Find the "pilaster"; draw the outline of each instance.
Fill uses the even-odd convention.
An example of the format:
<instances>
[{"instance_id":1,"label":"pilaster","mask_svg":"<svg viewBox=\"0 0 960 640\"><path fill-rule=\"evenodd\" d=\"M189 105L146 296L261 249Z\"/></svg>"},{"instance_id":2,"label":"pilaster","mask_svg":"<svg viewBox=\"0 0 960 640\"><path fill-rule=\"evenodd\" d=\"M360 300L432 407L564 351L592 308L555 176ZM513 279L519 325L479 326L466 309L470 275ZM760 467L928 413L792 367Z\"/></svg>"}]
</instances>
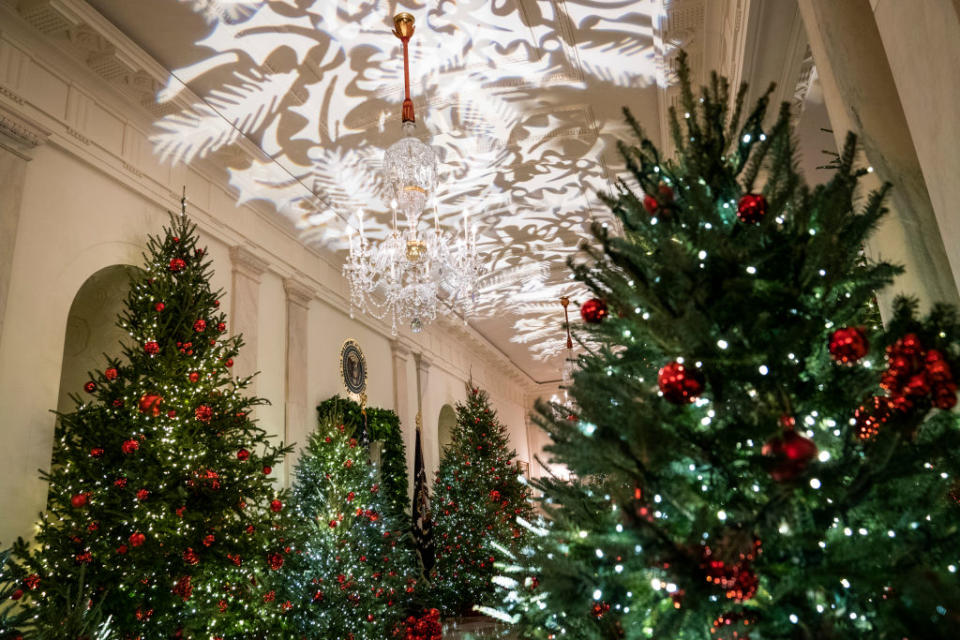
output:
<instances>
[{"instance_id":1,"label":"pilaster","mask_svg":"<svg viewBox=\"0 0 960 640\"><path fill-rule=\"evenodd\" d=\"M309 306L315 291L308 285L298 279L288 278L283 281L287 302L286 307L287 315L285 395L285 417L284 442L303 446L310 432L308 404L308 352ZM299 454L295 452L284 468L285 485L289 486L290 471Z\"/></svg>"},{"instance_id":2,"label":"pilaster","mask_svg":"<svg viewBox=\"0 0 960 640\"><path fill-rule=\"evenodd\" d=\"M0 339L2 339L3 324L19 221L21 204L26 176L27 166L35 149L46 141L50 132L0 103Z\"/></svg>"},{"instance_id":3,"label":"pilaster","mask_svg":"<svg viewBox=\"0 0 960 640\"><path fill-rule=\"evenodd\" d=\"M267 266L267 262L260 258L244 245L238 245L231 248L230 252L232 264L232 288L231 293L232 307L229 325L232 335L242 335L245 346L235 365L235 374L241 378L253 375L258 371L258 352L260 289L261 276ZM256 393L257 381L254 377L249 388L251 395Z\"/></svg>"}]
</instances>

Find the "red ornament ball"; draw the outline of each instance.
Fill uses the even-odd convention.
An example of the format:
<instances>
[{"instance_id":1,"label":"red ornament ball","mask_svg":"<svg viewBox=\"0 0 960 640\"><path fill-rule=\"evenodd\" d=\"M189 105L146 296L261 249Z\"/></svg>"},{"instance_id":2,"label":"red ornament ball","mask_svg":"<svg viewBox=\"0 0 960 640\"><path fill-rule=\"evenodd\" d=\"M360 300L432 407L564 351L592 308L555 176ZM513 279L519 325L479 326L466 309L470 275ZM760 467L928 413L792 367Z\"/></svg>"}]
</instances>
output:
<instances>
[{"instance_id":1,"label":"red ornament ball","mask_svg":"<svg viewBox=\"0 0 960 640\"><path fill-rule=\"evenodd\" d=\"M607 304L599 298L593 298L581 304L580 311L583 321L589 324L597 324L603 321L608 314Z\"/></svg>"},{"instance_id":2,"label":"red ornament ball","mask_svg":"<svg viewBox=\"0 0 960 640\"><path fill-rule=\"evenodd\" d=\"M71 505L76 509L82 508L88 504L88 497L84 494L80 493L72 496L71 499Z\"/></svg>"},{"instance_id":3,"label":"red ornament ball","mask_svg":"<svg viewBox=\"0 0 960 640\"><path fill-rule=\"evenodd\" d=\"M957 394L958 388L956 384L952 382L942 383L935 387L934 392L934 405L941 410L951 410L957 403Z\"/></svg>"},{"instance_id":4,"label":"red ornament ball","mask_svg":"<svg viewBox=\"0 0 960 640\"><path fill-rule=\"evenodd\" d=\"M139 449L139 441L134 439L128 439L122 443L121 449L124 454L129 454Z\"/></svg>"},{"instance_id":5,"label":"red ornament ball","mask_svg":"<svg viewBox=\"0 0 960 640\"><path fill-rule=\"evenodd\" d=\"M155 308L156 312L161 312L165 309L165 305L163 302L160 302L156 303Z\"/></svg>"},{"instance_id":6,"label":"red ornament ball","mask_svg":"<svg viewBox=\"0 0 960 640\"><path fill-rule=\"evenodd\" d=\"M198 382L200 377L198 372L191 372L188 376L188 378L191 383L195 383Z\"/></svg>"},{"instance_id":7,"label":"red ornament ball","mask_svg":"<svg viewBox=\"0 0 960 640\"><path fill-rule=\"evenodd\" d=\"M194 331L200 333L206 331L207 322L203 319L197 319L193 325Z\"/></svg>"},{"instance_id":8,"label":"red ornament ball","mask_svg":"<svg viewBox=\"0 0 960 640\"><path fill-rule=\"evenodd\" d=\"M195 418L199 421L206 423L210 422L213 416L213 410L210 406L206 405L201 405L195 409Z\"/></svg>"},{"instance_id":9,"label":"red ornament ball","mask_svg":"<svg viewBox=\"0 0 960 640\"><path fill-rule=\"evenodd\" d=\"M89 393L94 393L96 386L94 382L90 381L88 381L84 386L84 390Z\"/></svg>"},{"instance_id":10,"label":"red ornament ball","mask_svg":"<svg viewBox=\"0 0 960 640\"><path fill-rule=\"evenodd\" d=\"M876 396L857 409L854 414L856 435L860 439L865 441L870 440L878 434L882 425L888 422L894 413L895 407L889 398L881 396Z\"/></svg>"},{"instance_id":11,"label":"red ornament ball","mask_svg":"<svg viewBox=\"0 0 960 640\"><path fill-rule=\"evenodd\" d=\"M737 208L737 216L740 221L746 224L755 224L760 222L767 212L768 206L765 197L761 194L745 194L740 198Z\"/></svg>"},{"instance_id":12,"label":"red ornament ball","mask_svg":"<svg viewBox=\"0 0 960 640\"><path fill-rule=\"evenodd\" d=\"M226 324L222 322L219 322L217 326L217 330L222 333L226 330Z\"/></svg>"},{"instance_id":13,"label":"red ornament ball","mask_svg":"<svg viewBox=\"0 0 960 640\"><path fill-rule=\"evenodd\" d=\"M15 601L20 599L23 595L23 590L18 588L11 594L10 599L15 600Z\"/></svg>"},{"instance_id":14,"label":"red ornament ball","mask_svg":"<svg viewBox=\"0 0 960 640\"><path fill-rule=\"evenodd\" d=\"M171 409L167 412L167 416L170 418L175 418L177 414L176 410L172 409Z\"/></svg>"},{"instance_id":15,"label":"red ornament ball","mask_svg":"<svg viewBox=\"0 0 960 640\"><path fill-rule=\"evenodd\" d=\"M191 565L195 565L199 563L199 558L195 551L189 547L183 552L183 559L186 564Z\"/></svg>"},{"instance_id":16,"label":"red ornament ball","mask_svg":"<svg viewBox=\"0 0 960 640\"><path fill-rule=\"evenodd\" d=\"M147 354L152 355L156 355L160 352L159 344L155 341L147 341L144 345L144 350Z\"/></svg>"},{"instance_id":17,"label":"red ornament ball","mask_svg":"<svg viewBox=\"0 0 960 640\"><path fill-rule=\"evenodd\" d=\"M229 368L233 366L234 362L232 358L228 358L224 363L227 368Z\"/></svg>"},{"instance_id":18,"label":"red ornament ball","mask_svg":"<svg viewBox=\"0 0 960 640\"><path fill-rule=\"evenodd\" d=\"M145 501L149 497L150 493L147 489L141 489L137 491L136 496L139 501Z\"/></svg>"},{"instance_id":19,"label":"red ornament ball","mask_svg":"<svg viewBox=\"0 0 960 640\"><path fill-rule=\"evenodd\" d=\"M169 267L169 271L176 273L181 271L187 266L184 260L180 258L174 258L170 260Z\"/></svg>"},{"instance_id":20,"label":"red ornament ball","mask_svg":"<svg viewBox=\"0 0 960 640\"><path fill-rule=\"evenodd\" d=\"M658 186L658 194L655 198L652 194L646 194L643 199L643 207L651 216L661 214L663 205L668 205L673 203L674 199L674 193L671 187L662 182Z\"/></svg>"},{"instance_id":21,"label":"red ornament ball","mask_svg":"<svg viewBox=\"0 0 960 640\"><path fill-rule=\"evenodd\" d=\"M139 409L141 413L148 413L155 417L160 415L160 406L164 399L159 395L150 393L142 396L139 401Z\"/></svg>"},{"instance_id":22,"label":"red ornament ball","mask_svg":"<svg viewBox=\"0 0 960 640\"><path fill-rule=\"evenodd\" d=\"M268 556L268 563L271 570L278 570L283 567L284 561L283 556L279 553L273 553Z\"/></svg>"},{"instance_id":23,"label":"red ornament ball","mask_svg":"<svg viewBox=\"0 0 960 640\"><path fill-rule=\"evenodd\" d=\"M249 459L250 455L249 451L245 449L240 449L237 453L237 459L241 461L245 461Z\"/></svg>"},{"instance_id":24,"label":"red ornament ball","mask_svg":"<svg viewBox=\"0 0 960 640\"><path fill-rule=\"evenodd\" d=\"M658 374L658 385L665 399L674 404L683 404L692 402L701 395L705 384L704 376L697 368L689 367L675 360L661 368Z\"/></svg>"},{"instance_id":25,"label":"red ornament ball","mask_svg":"<svg viewBox=\"0 0 960 640\"><path fill-rule=\"evenodd\" d=\"M270 509L274 512L279 513L283 508L283 503L277 499L273 499L270 504Z\"/></svg>"},{"instance_id":26,"label":"red ornament ball","mask_svg":"<svg viewBox=\"0 0 960 640\"><path fill-rule=\"evenodd\" d=\"M104 449L101 447L95 447L90 450L90 456L96 458L102 457L104 453Z\"/></svg>"},{"instance_id":27,"label":"red ornament ball","mask_svg":"<svg viewBox=\"0 0 960 640\"><path fill-rule=\"evenodd\" d=\"M855 327L844 327L832 332L829 341L829 352L834 360L843 364L853 364L863 358L869 351L869 342L862 329Z\"/></svg>"},{"instance_id":28,"label":"red ornament ball","mask_svg":"<svg viewBox=\"0 0 960 640\"><path fill-rule=\"evenodd\" d=\"M134 532L136 533L131 534L129 538L130 545L133 547L138 547L144 544L146 539L145 535L139 532Z\"/></svg>"},{"instance_id":29,"label":"red ornament ball","mask_svg":"<svg viewBox=\"0 0 960 640\"><path fill-rule=\"evenodd\" d=\"M105 370L104 373L105 378L109 381L115 380L118 376L118 370L112 367Z\"/></svg>"},{"instance_id":30,"label":"red ornament ball","mask_svg":"<svg viewBox=\"0 0 960 640\"><path fill-rule=\"evenodd\" d=\"M816 457L818 450L813 441L800 435L796 431L791 429L769 440L762 448L762 453L772 459L772 464L769 471L772 478L778 482L782 482L792 480L803 474L811 460Z\"/></svg>"},{"instance_id":31,"label":"red ornament ball","mask_svg":"<svg viewBox=\"0 0 960 640\"><path fill-rule=\"evenodd\" d=\"M264 466L262 470L262 471L264 475L268 475L272 472L272 468L269 466Z\"/></svg>"}]
</instances>

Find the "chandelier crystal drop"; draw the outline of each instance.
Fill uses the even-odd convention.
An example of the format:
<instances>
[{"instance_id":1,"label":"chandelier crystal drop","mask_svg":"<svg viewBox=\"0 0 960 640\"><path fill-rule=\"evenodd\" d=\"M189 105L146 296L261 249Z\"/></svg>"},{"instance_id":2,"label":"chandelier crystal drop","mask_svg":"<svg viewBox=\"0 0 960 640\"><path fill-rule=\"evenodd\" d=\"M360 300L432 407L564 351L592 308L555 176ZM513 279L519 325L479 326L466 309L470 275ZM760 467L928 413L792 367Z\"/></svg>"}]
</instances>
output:
<instances>
[{"instance_id":1,"label":"chandelier crystal drop","mask_svg":"<svg viewBox=\"0 0 960 640\"><path fill-rule=\"evenodd\" d=\"M394 35L400 39L403 47L405 100L402 109L402 137L385 151L383 170L391 197L392 227L386 239L378 242L365 237L362 211L358 213L358 239L350 232L348 257L342 269L351 290L351 314L356 308L379 319L391 318L392 333L396 335L400 324L407 322L414 333L421 331L424 325L436 319L439 307L444 306L466 318L473 310L480 278L486 270L477 249L476 228L470 226L469 212L464 211L462 236L455 238L441 227L436 212L432 225L423 223L423 211L434 200L438 177L436 156L432 147L418 138L413 103L410 97L408 43L414 32L414 18L409 14L400 12L394 19Z\"/></svg>"}]
</instances>

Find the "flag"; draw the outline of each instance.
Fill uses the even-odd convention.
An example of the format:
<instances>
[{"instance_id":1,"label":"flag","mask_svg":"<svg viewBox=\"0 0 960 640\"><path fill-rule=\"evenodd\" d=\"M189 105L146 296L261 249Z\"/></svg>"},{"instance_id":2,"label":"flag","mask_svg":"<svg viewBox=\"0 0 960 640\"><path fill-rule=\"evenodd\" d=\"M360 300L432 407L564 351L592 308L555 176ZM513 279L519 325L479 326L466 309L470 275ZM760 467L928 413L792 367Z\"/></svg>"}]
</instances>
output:
<instances>
[{"instance_id":1,"label":"flag","mask_svg":"<svg viewBox=\"0 0 960 640\"><path fill-rule=\"evenodd\" d=\"M434 546L432 536L432 524L430 520L428 491L426 470L424 465L420 426L421 422L420 416L418 413L415 449L415 464L414 471L415 483L413 497L413 534L425 573L429 573L434 564Z\"/></svg>"}]
</instances>

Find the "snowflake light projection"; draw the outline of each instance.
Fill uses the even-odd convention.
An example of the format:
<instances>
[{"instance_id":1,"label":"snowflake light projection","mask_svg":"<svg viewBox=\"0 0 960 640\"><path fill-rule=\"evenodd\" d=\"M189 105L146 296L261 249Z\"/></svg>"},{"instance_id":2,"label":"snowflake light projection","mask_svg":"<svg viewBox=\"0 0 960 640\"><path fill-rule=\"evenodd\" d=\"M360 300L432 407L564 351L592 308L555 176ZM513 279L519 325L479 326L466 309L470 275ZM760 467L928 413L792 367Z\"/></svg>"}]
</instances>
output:
<instances>
[{"instance_id":1,"label":"snowflake light projection","mask_svg":"<svg viewBox=\"0 0 960 640\"><path fill-rule=\"evenodd\" d=\"M340 0L182 0L207 21L211 30L197 45L206 57L173 72L158 100L169 103L188 86L203 100L159 120L152 140L158 154L168 162L189 161L250 141L264 152L258 159L235 160L228 170L239 201L267 200L298 229L304 242L343 253L355 210L364 209L368 233L385 234L390 219L380 165L384 148L394 143L402 74L398 50L383 50L392 41L390 16L403 9L415 14L421 26L411 51L418 116L438 154L440 174L434 206L441 225L455 226L466 207L478 214L480 250L488 254L491 273L478 303L479 314L510 309L518 314L514 340L529 345L535 358L555 358L554 349L543 346L556 334L553 319L543 319L545 305L554 305L561 294L578 298L561 265L564 258L574 252L587 224L600 213L594 193L609 188L617 172L608 166L615 137L623 131L619 106L643 100L655 112L657 99L643 89L657 82L655 27L662 9L660 0Z\"/></svg>"}]
</instances>

